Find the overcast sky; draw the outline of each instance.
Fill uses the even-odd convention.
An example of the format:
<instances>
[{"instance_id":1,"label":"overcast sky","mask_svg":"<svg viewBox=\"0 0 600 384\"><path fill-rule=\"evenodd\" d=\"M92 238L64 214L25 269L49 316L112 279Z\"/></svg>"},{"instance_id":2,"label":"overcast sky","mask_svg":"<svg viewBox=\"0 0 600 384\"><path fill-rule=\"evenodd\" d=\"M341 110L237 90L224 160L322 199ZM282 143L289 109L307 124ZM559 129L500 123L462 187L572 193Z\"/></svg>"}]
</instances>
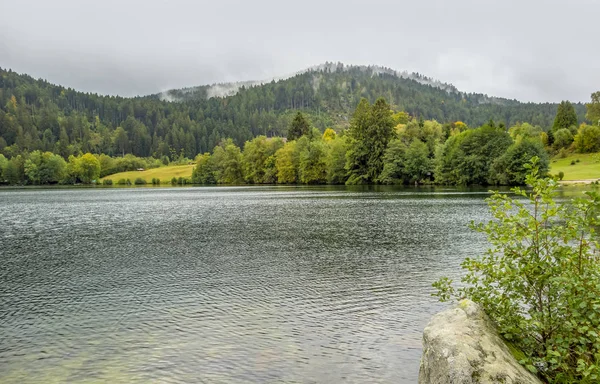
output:
<instances>
[{"instance_id":1,"label":"overcast sky","mask_svg":"<svg viewBox=\"0 0 600 384\"><path fill-rule=\"evenodd\" d=\"M0 66L84 91L130 96L153 93L172 88L239 80L259 80L291 73L328 61L367 65L375 64L422 74L453 84L463 91L476 92L528 101L588 101L591 93L600 89L600 0L398 0L390 1L368 0L309 0L293 1L277 0L243 1L221 0L101 0L0 0Z\"/></svg>"}]
</instances>

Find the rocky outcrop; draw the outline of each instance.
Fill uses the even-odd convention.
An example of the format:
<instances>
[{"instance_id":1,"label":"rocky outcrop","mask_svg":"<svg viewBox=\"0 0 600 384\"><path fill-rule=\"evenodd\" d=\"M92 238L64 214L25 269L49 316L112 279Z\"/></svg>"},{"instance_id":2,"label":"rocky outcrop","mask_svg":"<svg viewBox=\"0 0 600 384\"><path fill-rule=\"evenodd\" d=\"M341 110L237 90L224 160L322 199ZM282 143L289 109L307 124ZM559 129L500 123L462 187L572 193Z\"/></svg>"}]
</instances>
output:
<instances>
[{"instance_id":1,"label":"rocky outcrop","mask_svg":"<svg viewBox=\"0 0 600 384\"><path fill-rule=\"evenodd\" d=\"M455 307L435 315L425 329L423 339L423 348L419 377L419 384L472 384L479 383L532 384L541 384L540 380L533 375L515 359L489 319L478 305L468 300L463 300Z\"/></svg>"}]
</instances>

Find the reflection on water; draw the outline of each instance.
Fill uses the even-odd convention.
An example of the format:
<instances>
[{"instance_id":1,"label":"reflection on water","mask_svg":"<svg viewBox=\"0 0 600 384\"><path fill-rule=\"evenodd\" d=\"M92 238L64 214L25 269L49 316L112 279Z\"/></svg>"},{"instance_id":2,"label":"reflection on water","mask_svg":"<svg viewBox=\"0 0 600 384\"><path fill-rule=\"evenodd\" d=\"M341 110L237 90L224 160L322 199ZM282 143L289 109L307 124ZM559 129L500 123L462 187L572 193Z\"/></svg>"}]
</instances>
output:
<instances>
[{"instance_id":1,"label":"reflection on water","mask_svg":"<svg viewBox=\"0 0 600 384\"><path fill-rule=\"evenodd\" d=\"M484 239L467 228L468 221L486 218L485 190L364 188L308 188L256 187L250 188L112 189L0 191L0 383L66 382L222 382L243 383L286 382L416 383L421 347L421 332L429 317L441 308L430 295L432 282L442 275L457 275L462 258L479 254L485 247Z\"/></svg>"}]
</instances>

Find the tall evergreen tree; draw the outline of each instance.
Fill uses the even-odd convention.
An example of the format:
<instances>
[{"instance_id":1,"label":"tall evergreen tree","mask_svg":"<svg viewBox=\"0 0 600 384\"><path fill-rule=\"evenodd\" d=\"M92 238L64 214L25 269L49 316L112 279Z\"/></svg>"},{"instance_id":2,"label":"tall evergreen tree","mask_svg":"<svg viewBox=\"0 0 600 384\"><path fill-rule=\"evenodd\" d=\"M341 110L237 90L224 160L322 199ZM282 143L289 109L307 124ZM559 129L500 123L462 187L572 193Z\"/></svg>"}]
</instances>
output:
<instances>
[{"instance_id":1,"label":"tall evergreen tree","mask_svg":"<svg viewBox=\"0 0 600 384\"><path fill-rule=\"evenodd\" d=\"M392 118L392 113L388 104L383 98L378 98L372 107L371 114L371 123L368 130L368 136L371 149L368 162L369 174L369 179L372 183L378 178L382 171L384 164L383 157L389 142L394 134L394 122Z\"/></svg>"},{"instance_id":2,"label":"tall evergreen tree","mask_svg":"<svg viewBox=\"0 0 600 384\"><path fill-rule=\"evenodd\" d=\"M379 98L372 107L366 99L362 99L356 109L352 119L348 135L350 139L346 167L349 173L348 184L366 184L375 182L378 178L383 169L384 164L383 156L388 144L394 133L393 127L394 123L389 105L383 98Z\"/></svg>"},{"instance_id":3,"label":"tall evergreen tree","mask_svg":"<svg viewBox=\"0 0 600 384\"><path fill-rule=\"evenodd\" d=\"M562 101L558 106L556 116L552 127L552 131L556 131L562 128L569 128L573 126L577 126L578 122L577 115L574 106L568 101Z\"/></svg>"},{"instance_id":4,"label":"tall evergreen tree","mask_svg":"<svg viewBox=\"0 0 600 384\"><path fill-rule=\"evenodd\" d=\"M289 127L287 137L289 141L295 140L306 134L310 132L310 124L301 112L297 112Z\"/></svg>"},{"instance_id":5,"label":"tall evergreen tree","mask_svg":"<svg viewBox=\"0 0 600 384\"><path fill-rule=\"evenodd\" d=\"M371 116L371 107L368 101L363 98L357 106L353 115L348 133L348 150L346 154L346 168L348 172L348 179L345 184L364 184L369 183L368 174L368 164L370 148L367 143L368 128L370 124Z\"/></svg>"}]
</instances>

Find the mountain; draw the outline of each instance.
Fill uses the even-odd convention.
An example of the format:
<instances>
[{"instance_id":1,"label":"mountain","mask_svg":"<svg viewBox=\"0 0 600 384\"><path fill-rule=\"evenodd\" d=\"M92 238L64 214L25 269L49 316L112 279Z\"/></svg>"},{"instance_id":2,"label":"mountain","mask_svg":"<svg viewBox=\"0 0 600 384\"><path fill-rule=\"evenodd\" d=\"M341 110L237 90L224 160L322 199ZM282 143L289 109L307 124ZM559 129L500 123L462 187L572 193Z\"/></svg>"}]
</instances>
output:
<instances>
[{"instance_id":1,"label":"mountain","mask_svg":"<svg viewBox=\"0 0 600 384\"><path fill-rule=\"evenodd\" d=\"M285 135L290 120L297 110L305 112L316 127L323 129L330 126L339 129L346 127L356 105L363 96L372 102L379 97L384 97L395 110L404 110L416 118L435 119L443 123L461 120L470 126L478 126L492 119L510 125L518 121L529 122L547 129L551 126L558 106L553 103L527 103L479 94L461 92L451 85L434 80L419 74L410 74L376 66L347 66L340 63L326 63L281 79L210 85L173 90L143 97L125 98L83 93L0 68L0 151L13 153L20 150L50 150L66 156L79 151L113 154L132 153L138 156L172 156L183 152L188 158L210 150L223 138L230 137L239 145L257 135ZM579 119L583 122L585 110L584 104L575 104Z\"/></svg>"}]
</instances>

